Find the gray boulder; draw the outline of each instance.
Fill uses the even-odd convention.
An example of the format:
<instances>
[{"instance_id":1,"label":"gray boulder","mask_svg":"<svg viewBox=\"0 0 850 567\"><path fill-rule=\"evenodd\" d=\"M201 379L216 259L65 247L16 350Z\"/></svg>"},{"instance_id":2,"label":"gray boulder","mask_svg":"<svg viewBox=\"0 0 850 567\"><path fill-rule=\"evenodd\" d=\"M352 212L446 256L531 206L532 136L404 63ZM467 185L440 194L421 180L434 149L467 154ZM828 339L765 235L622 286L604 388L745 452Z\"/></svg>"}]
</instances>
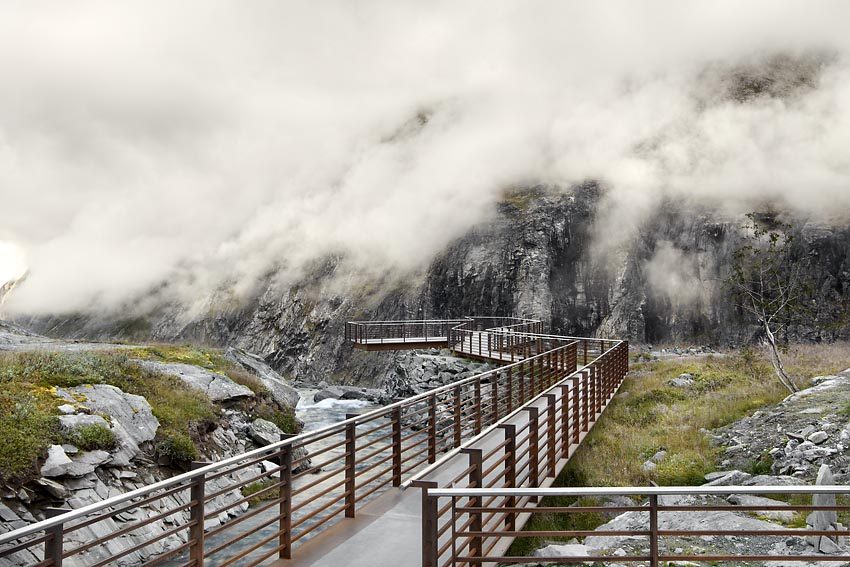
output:
<instances>
[{"instance_id":1,"label":"gray boulder","mask_svg":"<svg viewBox=\"0 0 850 567\"><path fill-rule=\"evenodd\" d=\"M254 393L247 387L236 383L228 377L193 365L178 363L165 363L154 361L138 360L138 365L153 371L175 376L179 378L190 387L203 393L211 400L215 402L226 402L253 397Z\"/></svg>"},{"instance_id":2,"label":"gray boulder","mask_svg":"<svg viewBox=\"0 0 850 567\"><path fill-rule=\"evenodd\" d=\"M539 549L535 550L533 554L534 557L583 557L592 555L592 550L583 544L571 543L566 544L551 544Z\"/></svg>"},{"instance_id":3,"label":"gray boulder","mask_svg":"<svg viewBox=\"0 0 850 567\"><path fill-rule=\"evenodd\" d=\"M692 385L694 381L693 375L688 373L684 373L669 381L669 384L675 387L679 387L683 388Z\"/></svg>"},{"instance_id":4,"label":"gray boulder","mask_svg":"<svg viewBox=\"0 0 850 567\"><path fill-rule=\"evenodd\" d=\"M255 419L250 425L248 429L248 433L251 439L260 446L265 446L280 441L283 432L273 423L264 419Z\"/></svg>"},{"instance_id":5,"label":"gray boulder","mask_svg":"<svg viewBox=\"0 0 850 567\"><path fill-rule=\"evenodd\" d=\"M729 496L727 500L733 504L741 506L787 506L787 503L769 498L762 497L744 494L734 494ZM765 510L756 511L759 515L772 520L784 522L789 522L793 520L795 516L795 512L791 511Z\"/></svg>"},{"instance_id":6,"label":"gray boulder","mask_svg":"<svg viewBox=\"0 0 850 567\"><path fill-rule=\"evenodd\" d=\"M225 353L225 357L257 377L270 392L273 398L281 405L295 408L300 400L300 395L296 389L287 383L283 377L273 369L259 356L235 347L228 347Z\"/></svg>"},{"instance_id":7,"label":"gray boulder","mask_svg":"<svg viewBox=\"0 0 850 567\"><path fill-rule=\"evenodd\" d=\"M373 389L350 386L334 385L321 390L314 395L314 401L319 402L326 399L334 399L357 400L377 402L383 395L383 391L378 389Z\"/></svg>"},{"instance_id":8,"label":"gray boulder","mask_svg":"<svg viewBox=\"0 0 850 567\"><path fill-rule=\"evenodd\" d=\"M71 458L72 462L68 467L65 475L73 477L81 477L93 472L98 467L109 462L111 458L110 452L99 450L85 452L75 455Z\"/></svg>"},{"instance_id":9,"label":"gray boulder","mask_svg":"<svg viewBox=\"0 0 850 567\"><path fill-rule=\"evenodd\" d=\"M42 477L57 477L65 475L73 462L67 455L61 445L51 445L48 450L48 455L46 460L39 471Z\"/></svg>"}]
</instances>

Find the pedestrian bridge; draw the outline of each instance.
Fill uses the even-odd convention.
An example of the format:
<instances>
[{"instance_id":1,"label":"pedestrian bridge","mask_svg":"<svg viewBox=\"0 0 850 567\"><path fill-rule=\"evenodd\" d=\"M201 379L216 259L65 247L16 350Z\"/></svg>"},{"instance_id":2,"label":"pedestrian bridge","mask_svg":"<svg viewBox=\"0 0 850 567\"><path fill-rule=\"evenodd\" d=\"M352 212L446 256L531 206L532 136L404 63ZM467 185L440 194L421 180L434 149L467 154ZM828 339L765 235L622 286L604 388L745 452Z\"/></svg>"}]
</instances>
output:
<instances>
[{"instance_id":1,"label":"pedestrian bridge","mask_svg":"<svg viewBox=\"0 0 850 567\"><path fill-rule=\"evenodd\" d=\"M507 318L468 318L444 321L352 322L346 325L346 339L362 350L432 347L449 348L457 354L496 362L500 367L300 435L222 461L194 463L191 471L79 509L47 509L44 520L0 534L0 566L70 566L155 565L184 566L441 567L527 563L530 558L510 556L506 551L516 537L574 538L599 536L599 532L576 530L521 531L531 515L597 512L636 512L646 523L604 533L637 541L625 553L564 556L534 557L536 563L608 562L659 565L664 561L717 562L849 562L850 554L830 543L850 534L837 520L836 513L850 513L849 486L550 487L555 478L586 437L618 389L628 369L628 345L622 341L546 335L539 321ZM701 521L698 529L682 530L675 517L684 513L721 514L730 510L754 514L769 511L795 511L815 517L813 528L732 529L722 521ZM798 554L758 552L738 544L735 554L707 549L706 542L753 536L815 541L821 553L806 547ZM547 496L582 497L610 495L646 498L646 504L605 507L582 505L554 506L539 499ZM764 500L745 505L699 500L733 494L811 496L811 504L765 504Z\"/></svg>"}]
</instances>

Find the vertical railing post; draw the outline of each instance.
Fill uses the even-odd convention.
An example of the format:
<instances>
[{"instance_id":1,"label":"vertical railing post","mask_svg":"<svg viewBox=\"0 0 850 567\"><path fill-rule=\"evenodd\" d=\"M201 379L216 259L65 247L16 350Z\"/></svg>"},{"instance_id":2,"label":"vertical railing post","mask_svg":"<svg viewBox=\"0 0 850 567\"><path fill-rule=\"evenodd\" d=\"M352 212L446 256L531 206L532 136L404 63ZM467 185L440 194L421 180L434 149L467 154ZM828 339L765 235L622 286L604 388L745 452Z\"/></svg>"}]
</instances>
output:
<instances>
[{"instance_id":1,"label":"vertical railing post","mask_svg":"<svg viewBox=\"0 0 850 567\"><path fill-rule=\"evenodd\" d=\"M422 567L438 567L438 501L437 497L428 495L428 488L438 488L438 483L431 481L414 481L413 486L421 488L422 492Z\"/></svg>"},{"instance_id":2,"label":"vertical railing post","mask_svg":"<svg viewBox=\"0 0 850 567\"><path fill-rule=\"evenodd\" d=\"M606 382L609 368L609 361L604 359L602 366L598 371L597 382L597 401L596 412L597 414L601 413L604 404L607 400Z\"/></svg>"},{"instance_id":3,"label":"vertical railing post","mask_svg":"<svg viewBox=\"0 0 850 567\"><path fill-rule=\"evenodd\" d=\"M456 448L460 446L462 441L462 407L461 386L456 384L453 389L454 413L453 419L454 423L454 447Z\"/></svg>"},{"instance_id":4,"label":"vertical railing post","mask_svg":"<svg viewBox=\"0 0 850 567\"><path fill-rule=\"evenodd\" d=\"M529 479L533 487L539 487L539 410L536 406L532 406L525 409L528 414L529 424L529 458ZM531 500L536 502L536 497Z\"/></svg>"},{"instance_id":5,"label":"vertical railing post","mask_svg":"<svg viewBox=\"0 0 850 567\"><path fill-rule=\"evenodd\" d=\"M528 398L529 399L533 398L536 393L536 374L535 369L536 365L536 361L532 360L529 362L530 370L530 394Z\"/></svg>"},{"instance_id":6,"label":"vertical railing post","mask_svg":"<svg viewBox=\"0 0 850 567\"><path fill-rule=\"evenodd\" d=\"M61 567L63 562L64 548L64 525L61 523L45 530L46 535L50 536L44 543L44 559L51 561L50 565L53 567ZM52 507L47 507L44 511L47 519L59 516L70 511L70 510Z\"/></svg>"},{"instance_id":7,"label":"vertical railing post","mask_svg":"<svg viewBox=\"0 0 850 567\"><path fill-rule=\"evenodd\" d=\"M587 338L582 340L583 346L583 364L587 366L588 358L588 342Z\"/></svg>"},{"instance_id":8,"label":"vertical railing post","mask_svg":"<svg viewBox=\"0 0 850 567\"><path fill-rule=\"evenodd\" d=\"M520 363L518 374L519 382L518 386L519 394L519 406L524 405L526 399L526 395L525 374L523 371L523 367L524 363Z\"/></svg>"},{"instance_id":9,"label":"vertical railing post","mask_svg":"<svg viewBox=\"0 0 850 567\"><path fill-rule=\"evenodd\" d=\"M546 397L548 401L547 408L547 450L548 476L552 477L556 477L556 445L557 441L556 410L557 396L553 393L547 393Z\"/></svg>"},{"instance_id":10,"label":"vertical railing post","mask_svg":"<svg viewBox=\"0 0 850 567\"><path fill-rule=\"evenodd\" d=\"M584 370L581 374L582 392L582 429L585 433L589 431L589 414L590 406L589 383L589 372Z\"/></svg>"},{"instance_id":11,"label":"vertical railing post","mask_svg":"<svg viewBox=\"0 0 850 567\"><path fill-rule=\"evenodd\" d=\"M204 545L205 487L205 474L200 474L191 480L190 491L190 497L191 505L189 511L190 515L189 519L191 523L189 531L189 538L192 543L189 549L189 557L191 562L198 567L203 567L204 563ZM193 461L190 466L190 470L196 470L210 464L209 462Z\"/></svg>"},{"instance_id":12,"label":"vertical railing post","mask_svg":"<svg viewBox=\"0 0 850 567\"><path fill-rule=\"evenodd\" d=\"M292 469L293 453L291 443L282 446L278 456L278 463L281 467L280 476L279 531L279 559L291 559L292 519ZM281 441L295 436L294 434L281 434Z\"/></svg>"},{"instance_id":13,"label":"vertical railing post","mask_svg":"<svg viewBox=\"0 0 850 567\"><path fill-rule=\"evenodd\" d=\"M428 399L428 453L429 463L433 463L436 462L437 451L436 446L437 421L436 416L436 394L431 394Z\"/></svg>"},{"instance_id":14,"label":"vertical railing post","mask_svg":"<svg viewBox=\"0 0 850 567\"><path fill-rule=\"evenodd\" d=\"M470 471L468 483L470 487L479 488L483 488L483 451L479 449L465 448L460 451L468 455ZM470 537L469 553L470 557L479 558L482 556L483 545L482 536L478 535ZM474 532L479 532L483 530L482 511L470 511L470 524L469 531ZM469 497L469 508L481 508L483 505L483 500L481 496Z\"/></svg>"},{"instance_id":15,"label":"vertical railing post","mask_svg":"<svg viewBox=\"0 0 850 567\"><path fill-rule=\"evenodd\" d=\"M505 447L505 472L504 481L506 487L516 487L517 472L516 469L516 425L512 424L503 424L498 426L504 430L506 444ZM506 513L505 520L506 531L514 531L516 528L516 513L512 511ZM510 496L506 499L505 506L509 508L516 507L516 500L515 496Z\"/></svg>"},{"instance_id":16,"label":"vertical railing post","mask_svg":"<svg viewBox=\"0 0 850 567\"><path fill-rule=\"evenodd\" d=\"M581 412L579 395L580 379L580 375L571 380L571 389L572 401L571 405L572 421L572 443L578 445L580 438L580 416Z\"/></svg>"},{"instance_id":17,"label":"vertical railing post","mask_svg":"<svg viewBox=\"0 0 850 567\"><path fill-rule=\"evenodd\" d=\"M401 407L397 406L392 411L392 464L393 470L392 475L392 484L395 488L401 485L402 473L402 436L401 413Z\"/></svg>"},{"instance_id":18,"label":"vertical railing post","mask_svg":"<svg viewBox=\"0 0 850 567\"><path fill-rule=\"evenodd\" d=\"M568 385L565 384L560 387L561 399L561 426L562 448L562 454L563 458L568 458L570 454L571 439L570 434L569 422L570 415L569 411L570 405L570 389Z\"/></svg>"},{"instance_id":19,"label":"vertical railing post","mask_svg":"<svg viewBox=\"0 0 850 567\"><path fill-rule=\"evenodd\" d=\"M513 400L514 396L513 381L512 368L509 367L507 370L506 383L507 381L507 414L510 414L513 410Z\"/></svg>"},{"instance_id":20,"label":"vertical railing post","mask_svg":"<svg viewBox=\"0 0 850 567\"><path fill-rule=\"evenodd\" d=\"M658 567L659 563L658 538L658 495L650 495L649 500L650 510L649 510L650 552L650 567Z\"/></svg>"},{"instance_id":21,"label":"vertical railing post","mask_svg":"<svg viewBox=\"0 0 850 567\"><path fill-rule=\"evenodd\" d=\"M481 389L481 382L480 377L476 377L474 384L474 431L476 435L480 433L482 428Z\"/></svg>"},{"instance_id":22,"label":"vertical railing post","mask_svg":"<svg viewBox=\"0 0 850 567\"><path fill-rule=\"evenodd\" d=\"M351 518L355 517L356 489L356 424L353 420L345 424L345 481L344 485L345 493L345 517ZM358 416L351 414L347 414L345 419L349 420Z\"/></svg>"},{"instance_id":23,"label":"vertical railing post","mask_svg":"<svg viewBox=\"0 0 850 567\"><path fill-rule=\"evenodd\" d=\"M495 374L491 376L490 386L491 384L492 415L492 419L490 423L495 423L500 419L499 404L499 389L498 385L500 379L501 373L495 373Z\"/></svg>"}]
</instances>

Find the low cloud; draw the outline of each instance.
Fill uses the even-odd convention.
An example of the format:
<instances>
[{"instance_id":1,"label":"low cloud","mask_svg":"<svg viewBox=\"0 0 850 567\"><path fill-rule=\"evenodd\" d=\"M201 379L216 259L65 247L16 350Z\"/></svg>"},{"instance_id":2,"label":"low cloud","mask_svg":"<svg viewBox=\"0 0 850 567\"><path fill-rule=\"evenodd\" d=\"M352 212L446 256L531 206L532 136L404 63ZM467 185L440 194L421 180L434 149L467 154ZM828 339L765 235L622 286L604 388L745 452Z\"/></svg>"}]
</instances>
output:
<instances>
[{"instance_id":1,"label":"low cloud","mask_svg":"<svg viewBox=\"0 0 850 567\"><path fill-rule=\"evenodd\" d=\"M766 199L820 218L850 211L850 87L848 21L850 6L844 2L482 2L254 2L249 9L236 2L18 2L0 6L0 66L5 72L0 96L0 241L16 242L25 252L30 273L6 304L9 310L32 313L112 308L169 280L172 300L191 302L226 283L245 295L262 275L277 269L286 280L319 255L343 255L354 266L399 272L420 268L451 239L490 216L504 189L535 182L566 186L588 179L599 179L607 189L600 220L600 245L615 246L627 241L659 202L672 197L739 213ZM778 64L782 85L741 82L741 73Z\"/></svg>"}]
</instances>

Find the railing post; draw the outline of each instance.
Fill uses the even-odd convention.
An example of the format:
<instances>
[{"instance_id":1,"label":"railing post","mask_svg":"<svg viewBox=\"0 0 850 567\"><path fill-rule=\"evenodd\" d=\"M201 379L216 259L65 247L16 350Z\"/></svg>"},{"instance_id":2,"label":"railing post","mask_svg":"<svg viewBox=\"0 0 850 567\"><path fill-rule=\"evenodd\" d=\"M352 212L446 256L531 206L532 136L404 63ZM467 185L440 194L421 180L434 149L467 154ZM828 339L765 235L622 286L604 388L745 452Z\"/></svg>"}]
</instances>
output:
<instances>
[{"instance_id":1,"label":"railing post","mask_svg":"<svg viewBox=\"0 0 850 567\"><path fill-rule=\"evenodd\" d=\"M533 487L539 487L539 410L535 405L524 409L528 412L529 426L529 475L529 479ZM532 497L532 501L537 502L536 498Z\"/></svg>"},{"instance_id":2,"label":"railing post","mask_svg":"<svg viewBox=\"0 0 850 567\"><path fill-rule=\"evenodd\" d=\"M190 488L190 496L191 506L189 510L191 526L189 532L189 538L192 543L189 549L189 554L190 560L196 567L203 567L204 563L204 518L205 514L204 510L205 490L205 474L197 475L192 481ZM190 466L190 470L196 470L210 464L209 462L193 461Z\"/></svg>"},{"instance_id":3,"label":"railing post","mask_svg":"<svg viewBox=\"0 0 850 567\"><path fill-rule=\"evenodd\" d=\"M279 523L279 559L291 559L291 543L292 531L291 527L292 491L292 466L293 454L291 444L283 445L278 455L278 463L281 467L280 473L280 497L279 512L280 516ZM294 434L281 434L281 440L285 440L295 436Z\"/></svg>"},{"instance_id":4,"label":"railing post","mask_svg":"<svg viewBox=\"0 0 850 567\"><path fill-rule=\"evenodd\" d=\"M46 534L50 536L44 543L44 559L51 561L50 565L53 567L61 567L63 562L64 548L63 544L64 536L64 524L59 524L45 530ZM44 510L46 519L52 518L61 515L71 510L52 507L49 507Z\"/></svg>"},{"instance_id":5,"label":"railing post","mask_svg":"<svg viewBox=\"0 0 850 567\"><path fill-rule=\"evenodd\" d=\"M589 372L584 370L581 374L582 390L582 412L583 416L582 423L582 429L585 433L589 431L589 413L590 407L589 384ZM591 367L591 372L593 367Z\"/></svg>"},{"instance_id":6,"label":"railing post","mask_svg":"<svg viewBox=\"0 0 850 567\"><path fill-rule=\"evenodd\" d=\"M658 495L650 495L649 500L650 508L649 512L650 550L650 567L658 567L659 563L658 538Z\"/></svg>"},{"instance_id":7,"label":"railing post","mask_svg":"<svg viewBox=\"0 0 850 567\"><path fill-rule=\"evenodd\" d=\"M534 397L537 391L536 386L536 373L535 371L536 363L533 359L529 362L530 370L530 394L528 400Z\"/></svg>"},{"instance_id":8,"label":"railing post","mask_svg":"<svg viewBox=\"0 0 850 567\"><path fill-rule=\"evenodd\" d=\"M571 405L572 419L572 440L573 444L578 445L580 438L580 417L581 411L579 394L580 380L580 375L571 380L571 387L572 401Z\"/></svg>"},{"instance_id":9,"label":"railing post","mask_svg":"<svg viewBox=\"0 0 850 567\"><path fill-rule=\"evenodd\" d=\"M469 448L460 450L468 455L470 468L469 479L468 483L470 487L483 488L483 450ZM469 553L470 557L481 557L483 548L482 541L482 537L479 535L470 537ZM470 524L469 531L474 532L479 532L483 530L482 514L481 510L470 512ZM469 508L479 508L483 506L483 499L479 496L469 498Z\"/></svg>"},{"instance_id":10,"label":"railing post","mask_svg":"<svg viewBox=\"0 0 850 567\"><path fill-rule=\"evenodd\" d=\"M569 428L570 422L569 420L570 394L569 386L565 384L560 387L561 397L561 426L562 448L562 454L564 458L568 458L570 455L569 451L571 444L571 440Z\"/></svg>"},{"instance_id":11,"label":"railing post","mask_svg":"<svg viewBox=\"0 0 850 567\"><path fill-rule=\"evenodd\" d=\"M506 443L505 450L506 457L505 464L505 487L516 487L517 472L516 469L516 425L512 424L503 424L498 426L504 430ZM516 525L516 513L512 511L505 514L505 519L506 531L515 531ZM509 496L506 501L505 506L511 508L516 506L516 500L515 496Z\"/></svg>"},{"instance_id":12,"label":"railing post","mask_svg":"<svg viewBox=\"0 0 850 567\"><path fill-rule=\"evenodd\" d=\"M610 365L609 365L608 360L603 360L603 363L597 373L597 401L596 412L597 414L601 413L604 403L607 399L606 383Z\"/></svg>"},{"instance_id":13,"label":"railing post","mask_svg":"<svg viewBox=\"0 0 850 567\"><path fill-rule=\"evenodd\" d=\"M414 481L413 486L418 487L422 489L422 567L438 567L438 501L437 497L428 495L428 488L438 488L438 483L431 481Z\"/></svg>"},{"instance_id":14,"label":"railing post","mask_svg":"<svg viewBox=\"0 0 850 567\"><path fill-rule=\"evenodd\" d=\"M461 386L457 385L453 387L454 410L454 447L456 448L460 446L462 441L462 407Z\"/></svg>"},{"instance_id":15,"label":"railing post","mask_svg":"<svg viewBox=\"0 0 850 567\"><path fill-rule=\"evenodd\" d=\"M474 384L474 431L476 435L480 433L482 428L481 393L481 384L480 377L476 377Z\"/></svg>"},{"instance_id":16,"label":"railing post","mask_svg":"<svg viewBox=\"0 0 850 567\"><path fill-rule=\"evenodd\" d=\"M499 410L499 390L498 386L500 377L500 373L495 373L491 378L490 382L491 388L492 410L492 419L491 423L496 423L499 419L500 415Z\"/></svg>"},{"instance_id":17,"label":"railing post","mask_svg":"<svg viewBox=\"0 0 850 567\"><path fill-rule=\"evenodd\" d=\"M548 467L548 476L552 477L556 477L556 445L557 441L556 412L556 408L557 396L553 393L547 393L546 397L548 401L547 410L547 445L548 451L547 455Z\"/></svg>"},{"instance_id":18,"label":"railing post","mask_svg":"<svg viewBox=\"0 0 850 567\"><path fill-rule=\"evenodd\" d=\"M436 415L436 394L431 394L428 399L428 447L429 463L435 463L437 454L436 445L437 422Z\"/></svg>"},{"instance_id":19,"label":"railing post","mask_svg":"<svg viewBox=\"0 0 850 567\"><path fill-rule=\"evenodd\" d=\"M520 363L518 374L519 382L518 387L519 385L519 406L524 405L526 398L526 394L525 375L522 368L523 363Z\"/></svg>"},{"instance_id":20,"label":"railing post","mask_svg":"<svg viewBox=\"0 0 850 567\"><path fill-rule=\"evenodd\" d=\"M588 342L587 338L582 340L583 346L583 364L587 366L588 358Z\"/></svg>"},{"instance_id":21,"label":"railing post","mask_svg":"<svg viewBox=\"0 0 850 567\"><path fill-rule=\"evenodd\" d=\"M353 420L345 425L345 481L344 485L345 489L345 517L351 518L355 517L355 510L356 474L355 470L356 462L356 423ZM346 414L347 420L357 417L356 414Z\"/></svg>"},{"instance_id":22,"label":"railing post","mask_svg":"<svg viewBox=\"0 0 850 567\"><path fill-rule=\"evenodd\" d=\"M392 464L393 468L392 477L392 484L395 488L401 485L402 469L402 437L401 414L401 408L397 405L392 411Z\"/></svg>"},{"instance_id":23,"label":"railing post","mask_svg":"<svg viewBox=\"0 0 850 567\"><path fill-rule=\"evenodd\" d=\"M513 383L512 368L509 367L507 370L507 374L506 378L507 384L507 414L511 413L513 410L513 400L514 394Z\"/></svg>"}]
</instances>

